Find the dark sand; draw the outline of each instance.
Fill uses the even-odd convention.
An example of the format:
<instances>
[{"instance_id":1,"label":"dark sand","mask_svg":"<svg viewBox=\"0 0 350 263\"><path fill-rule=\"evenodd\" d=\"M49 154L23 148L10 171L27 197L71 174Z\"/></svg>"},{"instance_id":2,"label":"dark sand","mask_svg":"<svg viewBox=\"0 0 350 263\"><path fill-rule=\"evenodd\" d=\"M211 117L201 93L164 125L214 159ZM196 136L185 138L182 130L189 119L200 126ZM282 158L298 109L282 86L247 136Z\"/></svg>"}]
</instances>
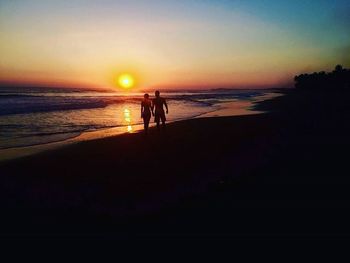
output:
<instances>
[{"instance_id":1,"label":"dark sand","mask_svg":"<svg viewBox=\"0 0 350 263\"><path fill-rule=\"evenodd\" d=\"M197 237L242 237L349 236L350 181L349 164L350 126L349 121L348 94L317 93L288 91L286 96L263 102L256 107L260 110L270 110L267 114L245 116L196 119L169 124L165 133L158 133L154 128L146 138L143 134L130 134L80 143L56 150L0 164L1 235L25 235L140 237L146 236Z\"/></svg>"}]
</instances>

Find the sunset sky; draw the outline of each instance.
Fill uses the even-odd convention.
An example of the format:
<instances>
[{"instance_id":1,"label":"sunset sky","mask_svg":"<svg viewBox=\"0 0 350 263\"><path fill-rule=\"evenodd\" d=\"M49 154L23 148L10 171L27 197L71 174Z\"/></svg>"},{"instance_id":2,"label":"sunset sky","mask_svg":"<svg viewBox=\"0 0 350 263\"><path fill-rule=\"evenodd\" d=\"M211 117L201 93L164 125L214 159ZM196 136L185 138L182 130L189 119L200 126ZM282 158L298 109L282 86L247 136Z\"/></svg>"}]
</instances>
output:
<instances>
[{"instance_id":1,"label":"sunset sky","mask_svg":"<svg viewBox=\"0 0 350 263\"><path fill-rule=\"evenodd\" d=\"M215 1L203 0L152 1L84 0L55 1L51 0L0 0L0 82L28 83L42 85L115 87L118 75L125 73L133 75L138 88L235 87L264 87L284 85L296 74L309 71L330 70L338 63L350 67L350 0L344 0L255 0L219 0Z\"/></svg>"}]
</instances>

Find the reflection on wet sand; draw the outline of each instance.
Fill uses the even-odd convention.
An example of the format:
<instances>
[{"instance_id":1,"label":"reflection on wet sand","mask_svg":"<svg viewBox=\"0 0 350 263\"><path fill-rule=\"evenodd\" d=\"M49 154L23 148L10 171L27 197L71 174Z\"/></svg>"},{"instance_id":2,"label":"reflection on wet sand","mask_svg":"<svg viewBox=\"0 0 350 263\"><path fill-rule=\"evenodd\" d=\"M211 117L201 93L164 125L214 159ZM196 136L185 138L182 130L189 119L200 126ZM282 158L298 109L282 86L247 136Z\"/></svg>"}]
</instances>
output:
<instances>
[{"instance_id":1,"label":"reflection on wet sand","mask_svg":"<svg viewBox=\"0 0 350 263\"><path fill-rule=\"evenodd\" d=\"M274 92L274 93L271 92L266 94L262 96L257 97L251 100L241 100L226 102L219 104L217 104L221 107L217 110L203 114L197 117L198 118L209 117L214 117L235 116L251 115L264 113L266 112L254 110L254 105L259 102L270 99L280 96L282 96L282 94Z\"/></svg>"}]
</instances>

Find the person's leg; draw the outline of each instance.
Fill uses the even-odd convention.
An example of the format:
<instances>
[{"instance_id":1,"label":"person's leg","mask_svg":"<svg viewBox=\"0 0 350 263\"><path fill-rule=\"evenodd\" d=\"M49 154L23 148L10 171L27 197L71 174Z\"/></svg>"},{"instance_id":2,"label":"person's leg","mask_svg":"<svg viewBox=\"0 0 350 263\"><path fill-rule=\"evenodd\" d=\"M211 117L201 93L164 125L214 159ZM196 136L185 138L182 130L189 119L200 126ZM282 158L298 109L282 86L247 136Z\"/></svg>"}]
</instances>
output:
<instances>
[{"instance_id":1,"label":"person's leg","mask_svg":"<svg viewBox=\"0 0 350 263\"><path fill-rule=\"evenodd\" d=\"M166 125L165 124L166 120L165 113L163 113L161 117L162 125L162 129L165 130Z\"/></svg>"},{"instance_id":2,"label":"person's leg","mask_svg":"<svg viewBox=\"0 0 350 263\"><path fill-rule=\"evenodd\" d=\"M145 132L147 135L148 131L149 125L150 120L150 116L144 119L144 126Z\"/></svg>"},{"instance_id":3,"label":"person's leg","mask_svg":"<svg viewBox=\"0 0 350 263\"><path fill-rule=\"evenodd\" d=\"M158 132L160 129L160 118L159 113L156 112L155 115L155 119L156 125Z\"/></svg>"},{"instance_id":4,"label":"person's leg","mask_svg":"<svg viewBox=\"0 0 350 263\"><path fill-rule=\"evenodd\" d=\"M146 119L144 118L143 117L144 127L145 132L147 128L147 126Z\"/></svg>"}]
</instances>

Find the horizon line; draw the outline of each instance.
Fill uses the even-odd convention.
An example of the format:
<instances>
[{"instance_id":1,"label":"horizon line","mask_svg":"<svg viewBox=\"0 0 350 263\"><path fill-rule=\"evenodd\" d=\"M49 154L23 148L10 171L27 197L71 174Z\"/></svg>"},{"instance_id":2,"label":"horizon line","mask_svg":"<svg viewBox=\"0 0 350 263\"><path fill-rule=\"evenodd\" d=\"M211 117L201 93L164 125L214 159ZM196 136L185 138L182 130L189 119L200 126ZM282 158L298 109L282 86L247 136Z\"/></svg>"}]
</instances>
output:
<instances>
[{"instance_id":1,"label":"horizon line","mask_svg":"<svg viewBox=\"0 0 350 263\"><path fill-rule=\"evenodd\" d=\"M131 89L130 92L146 92L156 90L170 91L189 90L233 90L272 89L281 89L292 88L295 86L290 83L280 83L282 84L266 85L215 85L187 85L179 86L175 85L161 86L156 86L147 88L137 87ZM116 87L109 87L100 85L82 84L74 83L70 84L56 83L54 82L48 83L26 82L8 81L0 81L0 88L46 88L69 89L81 89L99 91L123 91L123 89Z\"/></svg>"}]
</instances>

